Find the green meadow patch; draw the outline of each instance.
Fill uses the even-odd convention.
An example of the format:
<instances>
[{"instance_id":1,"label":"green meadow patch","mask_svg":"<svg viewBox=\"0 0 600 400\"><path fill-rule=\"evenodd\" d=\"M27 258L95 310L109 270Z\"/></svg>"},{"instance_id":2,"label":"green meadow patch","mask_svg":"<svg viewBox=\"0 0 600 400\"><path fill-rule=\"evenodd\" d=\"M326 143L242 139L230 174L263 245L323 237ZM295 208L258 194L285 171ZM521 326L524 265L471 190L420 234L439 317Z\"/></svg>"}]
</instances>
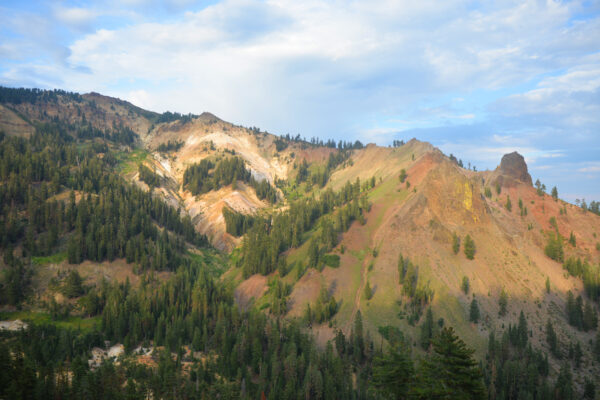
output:
<instances>
[{"instance_id":1,"label":"green meadow patch","mask_svg":"<svg viewBox=\"0 0 600 400\"><path fill-rule=\"evenodd\" d=\"M14 320L18 319L25 322L29 322L37 325L48 324L52 324L62 328L66 328L87 331L91 331L97 326L99 327L102 317L98 316L87 318L72 316L59 320L53 320L49 314L40 312L28 311L16 311L14 312L0 312L0 320Z\"/></svg>"},{"instance_id":2,"label":"green meadow patch","mask_svg":"<svg viewBox=\"0 0 600 400\"><path fill-rule=\"evenodd\" d=\"M66 260L67 258L67 251L64 251L48 256L32 257L32 262L34 265L38 265L57 264L62 262Z\"/></svg>"}]
</instances>

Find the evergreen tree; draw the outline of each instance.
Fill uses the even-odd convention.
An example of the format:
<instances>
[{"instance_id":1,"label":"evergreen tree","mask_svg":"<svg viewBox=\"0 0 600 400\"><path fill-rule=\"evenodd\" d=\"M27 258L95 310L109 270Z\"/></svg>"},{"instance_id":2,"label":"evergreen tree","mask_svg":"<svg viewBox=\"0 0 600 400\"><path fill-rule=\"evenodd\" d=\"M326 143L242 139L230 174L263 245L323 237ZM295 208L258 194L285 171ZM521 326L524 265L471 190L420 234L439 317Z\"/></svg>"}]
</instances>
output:
<instances>
[{"instance_id":1,"label":"evergreen tree","mask_svg":"<svg viewBox=\"0 0 600 400\"><path fill-rule=\"evenodd\" d=\"M586 302L583 311L583 330L586 331L591 330L595 330L598 326L598 320L596 311L594 307L591 302Z\"/></svg>"},{"instance_id":2,"label":"evergreen tree","mask_svg":"<svg viewBox=\"0 0 600 400\"><path fill-rule=\"evenodd\" d=\"M454 254L458 254L458 253L460 249L460 240L459 236L455 233L453 233L453 240L452 249L454 253Z\"/></svg>"},{"instance_id":3,"label":"evergreen tree","mask_svg":"<svg viewBox=\"0 0 600 400\"><path fill-rule=\"evenodd\" d=\"M470 309L469 320L477 324L479 320L480 316L480 312L478 304L476 300L477 299L473 299L471 303Z\"/></svg>"},{"instance_id":4,"label":"evergreen tree","mask_svg":"<svg viewBox=\"0 0 600 400\"><path fill-rule=\"evenodd\" d=\"M554 186L551 191L551 195L554 200L557 201L558 197L558 191L556 186Z\"/></svg>"},{"instance_id":5,"label":"evergreen tree","mask_svg":"<svg viewBox=\"0 0 600 400\"><path fill-rule=\"evenodd\" d=\"M584 329L584 321L583 304L583 300L581 296L577 296L577 298L574 298L573 292L569 291L567 293L567 299L566 310L569 322L569 324L578 328L579 329Z\"/></svg>"},{"instance_id":6,"label":"evergreen tree","mask_svg":"<svg viewBox=\"0 0 600 400\"><path fill-rule=\"evenodd\" d=\"M526 346L528 339L528 332L527 321L524 314L522 310L521 311L519 317L518 327L517 328L518 336L518 340L519 346L523 348Z\"/></svg>"},{"instance_id":7,"label":"evergreen tree","mask_svg":"<svg viewBox=\"0 0 600 400\"><path fill-rule=\"evenodd\" d=\"M559 262L564 262L564 253L562 243L562 238L558 232L554 233L549 233L548 238L547 244L545 248L545 254L552 259Z\"/></svg>"},{"instance_id":8,"label":"evergreen tree","mask_svg":"<svg viewBox=\"0 0 600 400\"><path fill-rule=\"evenodd\" d=\"M569 244L570 244L574 247L576 247L576 239L574 233L571 231L569 239Z\"/></svg>"},{"instance_id":9,"label":"evergreen tree","mask_svg":"<svg viewBox=\"0 0 600 400\"><path fill-rule=\"evenodd\" d=\"M372 380L373 384L378 390L389 398L396 399L406 399L413 382L414 367L410 355L404 347L399 348L393 347L388 352L373 359L373 376Z\"/></svg>"},{"instance_id":10,"label":"evergreen tree","mask_svg":"<svg viewBox=\"0 0 600 400\"><path fill-rule=\"evenodd\" d=\"M138 175L140 180L144 182L151 188L156 187L160 185L160 177L153 171L149 168L143 164L139 164L138 171Z\"/></svg>"},{"instance_id":11,"label":"evergreen tree","mask_svg":"<svg viewBox=\"0 0 600 400\"><path fill-rule=\"evenodd\" d=\"M422 361L418 374L420 379L415 390L417 398L424 399L438 398L443 399L484 399L486 395L481 372L473 356L474 350L469 349L461 339L456 336L452 328L444 328L438 337L433 340L433 353Z\"/></svg>"},{"instance_id":12,"label":"evergreen tree","mask_svg":"<svg viewBox=\"0 0 600 400\"><path fill-rule=\"evenodd\" d=\"M435 335L435 327L432 309L429 307L426 314L425 320L421 326L420 333L420 343L422 348L426 350L430 347L431 341Z\"/></svg>"},{"instance_id":13,"label":"evergreen tree","mask_svg":"<svg viewBox=\"0 0 600 400\"><path fill-rule=\"evenodd\" d=\"M403 183L404 183L407 177L407 173L406 173L405 169L401 169L399 177L400 182Z\"/></svg>"},{"instance_id":14,"label":"evergreen tree","mask_svg":"<svg viewBox=\"0 0 600 400\"><path fill-rule=\"evenodd\" d=\"M581 359L583 355L580 342L578 341L577 341L573 349L573 359L575 363L576 368L579 369L581 365Z\"/></svg>"},{"instance_id":15,"label":"evergreen tree","mask_svg":"<svg viewBox=\"0 0 600 400\"><path fill-rule=\"evenodd\" d=\"M469 279L467 276L463 276L462 282L461 284L461 288L465 295L467 295L469 292L470 286Z\"/></svg>"},{"instance_id":16,"label":"evergreen tree","mask_svg":"<svg viewBox=\"0 0 600 400\"><path fill-rule=\"evenodd\" d=\"M473 240L469 234L465 237L464 247L464 251L465 255L469 260L473 260L476 251L475 244Z\"/></svg>"},{"instance_id":17,"label":"evergreen tree","mask_svg":"<svg viewBox=\"0 0 600 400\"><path fill-rule=\"evenodd\" d=\"M591 399L591 400L595 399L595 394L596 390L594 381L593 381L586 377L584 385L584 392L583 397L586 399Z\"/></svg>"},{"instance_id":18,"label":"evergreen tree","mask_svg":"<svg viewBox=\"0 0 600 400\"><path fill-rule=\"evenodd\" d=\"M504 287L501 291L498 302L499 304L499 315L502 316L506 315L507 311L508 301L508 295L504 289Z\"/></svg>"},{"instance_id":19,"label":"evergreen tree","mask_svg":"<svg viewBox=\"0 0 600 400\"><path fill-rule=\"evenodd\" d=\"M553 325L549 318L546 325L546 340L551 352L555 357L559 358L558 345L558 341L556 333L553 327Z\"/></svg>"},{"instance_id":20,"label":"evergreen tree","mask_svg":"<svg viewBox=\"0 0 600 400\"><path fill-rule=\"evenodd\" d=\"M366 299L366 300L370 300L372 298L373 294L372 288L371 287L369 281L367 281L364 290L364 295Z\"/></svg>"},{"instance_id":21,"label":"evergreen tree","mask_svg":"<svg viewBox=\"0 0 600 400\"><path fill-rule=\"evenodd\" d=\"M363 330L362 315L359 309L355 316L353 329L351 333L352 353L356 362L361 363L363 362L364 358L365 343L364 339Z\"/></svg>"},{"instance_id":22,"label":"evergreen tree","mask_svg":"<svg viewBox=\"0 0 600 400\"><path fill-rule=\"evenodd\" d=\"M72 270L67 277L63 285L63 294L69 298L79 297L79 296L83 295L84 291L83 285L83 281L77 270Z\"/></svg>"},{"instance_id":23,"label":"evergreen tree","mask_svg":"<svg viewBox=\"0 0 600 400\"><path fill-rule=\"evenodd\" d=\"M574 390L572 378L572 373L569 365L565 361L562 365L558 376L556 381L554 390L556 399L567 400L573 400L575 395Z\"/></svg>"}]
</instances>

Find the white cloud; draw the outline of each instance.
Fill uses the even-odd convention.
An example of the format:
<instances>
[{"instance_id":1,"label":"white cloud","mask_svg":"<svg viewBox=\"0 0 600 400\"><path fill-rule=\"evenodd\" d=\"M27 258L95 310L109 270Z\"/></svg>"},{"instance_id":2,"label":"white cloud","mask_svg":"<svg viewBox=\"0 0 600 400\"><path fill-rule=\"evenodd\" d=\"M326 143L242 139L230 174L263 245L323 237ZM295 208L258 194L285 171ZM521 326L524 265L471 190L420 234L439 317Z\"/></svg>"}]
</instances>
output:
<instances>
[{"instance_id":1,"label":"white cloud","mask_svg":"<svg viewBox=\"0 0 600 400\"><path fill-rule=\"evenodd\" d=\"M55 8L54 13L57 19L61 22L71 27L74 27L78 29L88 26L99 14L97 11L91 9L78 7L67 8L60 6Z\"/></svg>"},{"instance_id":2,"label":"white cloud","mask_svg":"<svg viewBox=\"0 0 600 400\"><path fill-rule=\"evenodd\" d=\"M56 75L73 90L102 90L124 94L132 90L146 89L161 109L183 107L182 112L207 108L243 121L254 115L260 120L269 121L258 107L294 116L286 107L323 119L318 110L336 114L333 118L341 121L372 113L398 114L431 96L448 91L468 91L474 88L492 88L528 80L540 73L567 66L596 44L590 36L597 31L598 20L570 24L569 19L579 8L578 4L534 1L484 4L470 10L473 4L459 0L445 2L427 1L414 2L381 0L341 4L311 0L300 2L288 0L226 0L196 12L187 12L162 21L140 22L134 19L130 24L117 29L96 29L94 33L81 36L70 45L69 66L87 66L94 74L74 74L68 66ZM56 18L75 26L85 26L101 14L124 14L128 11L56 7ZM141 87L119 89L120 83L132 78L164 89ZM449 120L473 119L476 114L467 110L442 116ZM293 126L307 120L304 116L289 122ZM173 104L167 94L175 94L181 102ZM135 7L157 4L143 1ZM337 107L321 104L329 101L337 103Z\"/></svg>"},{"instance_id":3,"label":"white cloud","mask_svg":"<svg viewBox=\"0 0 600 400\"><path fill-rule=\"evenodd\" d=\"M126 97L134 104L139 107L147 109L151 109L154 108L155 104L153 104L151 97L146 90L135 90L129 92Z\"/></svg>"},{"instance_id":4,"label":"white cloud","mask_svg":"<svg viewBox=\"0 0 600 400\"><path fill-rule=\"evenodd\" d=\"M584 167L577 169L578 172L591 173L599 173L600 171L600 163L595 163Z\"/></svg>"},{"instance_id":5,"label":"white cloud","mask_svg":"<svg viewBox=\"0 0 600 400\"><path fill-rule=\"evenodd\" d=\"M600 102L598 98L600 91L600 53L589 56L583 58L584 63L568 69L563 73L542 79L535 89L501 99L491 106L491 110L504 118L513 118L517 123L531 125L530 121L542 125L574 129L579 135L590 134L596 134L597 128L600 124Z\"/></svg>"},{"instance_id":6,"label":"white cloud","mask_svg":"<svg viewBox=\"0 0 600 400\"><path fill-rule=\"evenodd\" d=\"M208 110L232 122L253 125L279 133L389 142L396 132L412 128L438 128L436 145L452 139L455 143L441 147L479 164L496 165L504 153L518 149L533 163L571 157L572 143L588 146L597 142L600 123L600 16L586 2L529 0L474 3L464 0L435 1L381 0L345 2L274 0L226 0L198 9L200 2L147 0L107 1L88 8L60 5L36 15L11 13L0 6L0 23L18 37L0 38L0 82L90 91L115 95L156 111L172 110L197 113ZM62 24L72 28L68 39L58 34ZM467 129L481 123L485 129ZM469 133L459 133L460 123Z\"/></svg>"}]
</instances>

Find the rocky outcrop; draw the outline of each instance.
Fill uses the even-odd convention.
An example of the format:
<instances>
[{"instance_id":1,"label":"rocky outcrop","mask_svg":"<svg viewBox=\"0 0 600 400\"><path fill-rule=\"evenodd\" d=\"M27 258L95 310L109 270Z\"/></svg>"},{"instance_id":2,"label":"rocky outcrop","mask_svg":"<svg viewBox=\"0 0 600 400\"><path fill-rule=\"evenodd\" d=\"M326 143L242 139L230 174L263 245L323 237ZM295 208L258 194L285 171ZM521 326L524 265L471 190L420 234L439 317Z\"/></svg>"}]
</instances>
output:
<instances>
[{"instance_id":1,"label":"rocky outcrop","mask_svg":"<svg viewBox=\"0 0 600 400\"><path fill-rule=\"evenodd\" d=\"M11 321L0 321L0 331L10 331L14 332L27 329L28 325L28 324L18 319L17 320Z\"/></svg>"},{"instance_id":2,"label":"rocky outcrop","mask_svg":"<svg viewBox=\"0 0 600 400\"><path fill-rule=\"evenodd\" d=\"M516 151L505 155L502 158L500 165L497 170L500 174L498 179L500 184L504 184L511 183L511 181L516 180L529 185L532 185L532 178L528 172L528 168L526 163L524 157Z\"/></svg>"}]
</instances>

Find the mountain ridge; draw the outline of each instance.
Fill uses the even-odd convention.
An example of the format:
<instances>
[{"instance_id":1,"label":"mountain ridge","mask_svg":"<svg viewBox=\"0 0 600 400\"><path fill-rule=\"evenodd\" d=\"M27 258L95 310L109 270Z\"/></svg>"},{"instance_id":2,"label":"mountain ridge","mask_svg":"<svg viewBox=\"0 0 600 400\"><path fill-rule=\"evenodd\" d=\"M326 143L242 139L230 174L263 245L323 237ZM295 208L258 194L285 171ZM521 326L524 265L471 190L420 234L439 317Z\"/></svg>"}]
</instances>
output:
<instances>
[{"instance_id":1,"label":"mountain ridge","mask_svg":"<svg viewBox=\"0 0 600 400\"><path fill-rule=\"evenodd\" d=\"M34 133L36 123L50 123L57 118L78 127L93 127L99 130L91 140L101 140L105 132L131 129L137 136L131 141L114 145L122 155L119 166L122 177L189 216L198 232L207 235L214 246L229 256L233 263L221 279L231 287L241 307L255 306L275 315L272 286L279 281L291 287L283 299L286 318L304 318L308 306L318 304L323 289L339 303L327 322L310 323L321 346L334 337L338 328L349 336L359 310L372 337L382 339L381 328L393 325L417 340L426 310L431 307L436 318L451 326L483 356L489 334L506 330L509 324L516 324L521 310L529 321L531 341L537 348L548 349L543 331L548 320L553 321L561 343L590 343L594 334L572 328L565 313L569 291L589 299L581 279L566 272L561 263L571 257L582 259L596 266L600 261L597 236L600 232L600 216L554 197L533 186L524 157L515 152L504 155L495 170L477 171L464 168L429 143L413 139L397 147L367 146L328 146L275 135L231 124L207 112L197 115L156 114L117 99L92 93L79 96L57 95L56 99L0 104L0 129L10 134L26 136ZM349 184L357 188L356 200L334 205L331 211L317 217L302 235L297 244L281 252L286 268L246 277L237 264L246 236L229 234L223 211L225 207L245 216L273 222L274 216L286 214L296 202L312 202L334 193L343 192ZM267 181L277 195L273 203L259 197L251 181L236 180L195 196L183 182L185 171L204 160L215 164L238 156L256 182ZM347 227L336 231L335 244L327 248L317 244L318 264L309 267L312 242L322 243L329 219L336 225L341 213L361 197L367 205ZM562 261L549 258L547 248L554 234L561 244ZM415 290L426 293L418 300L409 292L404 269L412 270ZM469 306L476 299L482 316L477 324L469 320ZM158 184L153 186L143 181L141 165L158 176ZM589 349L583 357L585 367L599 373ZM508 292L507 313L499 317L502 292ZM472 260L465 251L468 236L476 244ZM559 359L550 359L553 374L559 370ZM461 286L466 277L470 287L466 293ZM337 258L338 265L324 263Z\"/></svg>"}]
</instances>

